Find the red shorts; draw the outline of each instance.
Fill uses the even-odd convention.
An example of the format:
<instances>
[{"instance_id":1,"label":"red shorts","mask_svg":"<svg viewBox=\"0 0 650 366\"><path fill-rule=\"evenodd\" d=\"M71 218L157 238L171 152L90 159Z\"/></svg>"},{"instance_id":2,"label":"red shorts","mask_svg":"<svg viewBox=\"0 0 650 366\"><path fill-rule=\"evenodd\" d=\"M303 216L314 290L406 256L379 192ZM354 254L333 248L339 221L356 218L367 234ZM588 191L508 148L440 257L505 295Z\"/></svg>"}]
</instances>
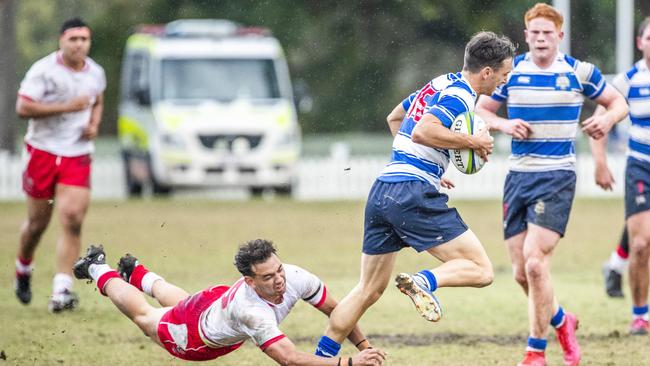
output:
<instances>
[{"instance_id":1,"label":"red shorts","mask_svg":"<svg viewBox=\"0 0 650 366\"><path fill-rule=\"evenodd\" d=\"M37 149L26 143L26 148L29 155L29 160L23 174L23 189L28 196L38 199L49 199L54 197L55 188L56 184L60 184L90 188L91 157L89 154L75 157L68 157L58 156L42 150Z\"/></svg>"},{"instance_id":2,"label":"red shorts","mask_svg":"<svg viewBox=\"0 0 650 366\"><path fill-rule=\"evenodd\" d=\"M229 288L228 286L216 286L190 296L175 306L163 315L158 326L158 335L159 339L169 353L178 358L190 361L200 361L211 360L224 355L233 351L240 347L243 342L230 346L218 348L214 348L209 346L204 343L199 334L199 320L201 313L222 296ZM184 345L176 343L179 342L187 343ZM172 332L176 337L172 337Z\"/></svg>"}]
</instances>

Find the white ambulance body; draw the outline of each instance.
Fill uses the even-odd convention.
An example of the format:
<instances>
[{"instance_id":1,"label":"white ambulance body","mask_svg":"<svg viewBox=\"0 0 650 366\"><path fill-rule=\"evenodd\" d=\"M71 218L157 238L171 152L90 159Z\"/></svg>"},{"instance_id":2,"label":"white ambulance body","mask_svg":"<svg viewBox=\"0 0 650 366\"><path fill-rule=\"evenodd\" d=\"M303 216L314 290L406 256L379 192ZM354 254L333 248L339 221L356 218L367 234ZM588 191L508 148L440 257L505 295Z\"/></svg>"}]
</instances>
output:
<instances>
[{"instance_id":1,"label":"white ambulance body","mask_svg":"<svg viewBox=\"0 0 650 366\"><path fill-rule=\"evenodd\" d=\"M132 197L141 194L144 187L150 186L154 194L165 194L176 188L207 187L246 187L256 194L269 187L284 193L290 193L294 180L296 163L299 156L301 138L287 64L279 42L262 29L240 27L232 22L220 20L179 20L160 27L144 27L128 39L124 57L118 127L129 193Z\"/></svg>"}]
</instances>

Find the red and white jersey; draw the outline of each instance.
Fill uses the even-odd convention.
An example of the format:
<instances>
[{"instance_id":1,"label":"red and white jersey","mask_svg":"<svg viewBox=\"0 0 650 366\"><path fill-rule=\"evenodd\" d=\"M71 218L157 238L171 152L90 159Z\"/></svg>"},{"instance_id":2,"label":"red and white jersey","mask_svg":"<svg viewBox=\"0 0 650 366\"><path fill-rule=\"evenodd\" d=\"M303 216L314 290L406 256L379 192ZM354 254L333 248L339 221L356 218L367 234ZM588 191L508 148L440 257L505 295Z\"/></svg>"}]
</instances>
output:
<instances>
[{"instance_id":1,"label":"red and white jersey","mask_svg":"<svg viewBox=\"0 0 650 366\"><path fill-rule=\"evenodd\" d=\"M84 110L41 118L30 118L25 140L29 145L56 155L69 157L88 154L93 152L94 146L93 142L82 138L82 131L89 123L92 109L97 97L102 94L106 87L106 80L103 68L91 59L86 57L85 67L80 71L72 70L63 63L61 51L56 51L38 61L30 68L22 82L18 93L19 97L42 103L61 103L69 101L78 96L87 95L91 97L90 106Z\"/></svg>"},{"instance_id":2,"label":"red and white jersey","mask_svg":"<svg viewBox=\"0 0 650 366\"><path fill-rule=\"evenodd\" d=\"M326 288L318 277L295 265L283 264L286 276L286 290L282 304L273 304L263 299L250 287L245 283L243 277L239 280L211 306L201 314L199 322L199 333L203 341L208 345L214 347L223 347L238 343L250 338L263 350L275 342L285 337L284 333L278 328L279 324L289 313L297 301L301 299L316 307L322 306L326 297Z\"/></svg>"}]
</instances>

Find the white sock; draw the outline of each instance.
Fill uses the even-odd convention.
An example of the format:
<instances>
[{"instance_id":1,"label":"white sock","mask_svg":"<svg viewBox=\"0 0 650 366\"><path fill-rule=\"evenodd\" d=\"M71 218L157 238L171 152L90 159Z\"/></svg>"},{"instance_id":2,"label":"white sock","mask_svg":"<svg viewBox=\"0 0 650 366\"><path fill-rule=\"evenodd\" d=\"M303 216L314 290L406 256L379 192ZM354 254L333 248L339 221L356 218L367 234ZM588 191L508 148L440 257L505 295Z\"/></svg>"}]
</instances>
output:
<instances>
[{"instance_id":1,"label":"white sock","mask_svg":"<svg viewBox=\"0 0 650 366\"><path fill-rule=\"evenodd\" d=\"M33 271L33 266L32 264L26 265L22 264L19 259L16 259L15 266L16 264L16 271L18 274L25 275L30 275Z\"/></svg>"},{"instance_id":2,"label":"white sock","mask_svg":"<svg viewBox=\"0 0 650 366\"><path fill-rule=\"evenodd\" d=\"M618 255L617 251L613 251L610 256L609 263L610 268L620 274L622 274L625 272L627 268L628 260L622 258Z\"/></svg>"},{"instance_id":3,"label":"white sock","mask_svg":"<svg viewBox=\"0 0 650 366\"><path fill-rule=\"evenodd\" d=\"M163 280L163 278L158 275L157 274L152 272L147 272L143 277L141 282L142 290L148 295L153 297L152 290L153 284L158 280Z\"/></svg>"},{"instance_id":4,"label":"white sock","mask_svg":"<svg viewBox=\"0 0 650 366\"><path fill-rule=\"evenodd\" d=\"M104 274L108 272L113 271L112 270L108 264L90 264L89 267L89 273L92 279L96 282L97 282L100 277Z\"/></svg>"},{"instance_id":5,"label":"white sock","mask_svg":"<svg viewBox=\"0 0 650 366\"><path fill-rule=\"evenodd\" d=\"M63 273L56 273L53 279L53 294L58 294L62 293L66 291L71 291L73 284L73 280L71 276L67 274Z\"/></svg>"}]
</instances>

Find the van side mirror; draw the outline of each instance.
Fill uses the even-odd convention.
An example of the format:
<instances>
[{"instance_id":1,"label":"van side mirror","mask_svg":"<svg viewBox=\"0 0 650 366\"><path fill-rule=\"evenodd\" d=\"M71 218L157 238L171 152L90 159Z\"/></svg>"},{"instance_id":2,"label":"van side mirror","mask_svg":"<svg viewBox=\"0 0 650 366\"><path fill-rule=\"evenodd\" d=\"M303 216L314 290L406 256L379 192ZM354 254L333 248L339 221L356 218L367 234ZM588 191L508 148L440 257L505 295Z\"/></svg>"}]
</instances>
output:
<instances>
[{"instance_id":1,"label":"van side mirror","mask_svg":"<svg viewBox=\"0 0 650 366\"><path fill-rule=\"evenodd\" d=\"M301 113L309 113L313 108L313 99L309 92L309 87L305 81L301 79L299 79L294 82L293 86L294 102L298 111Z\"/></svg>"},{"instance_id":2,"label":"van side mirror","mask_svg":"<svg viewBox=\"0 0 650 366\"><path fill-rule=\"evenodd\" d=\"M147 106L151 105L151 101L150 94L148 88L139 88L134 92L134 96L138 104L143 106Z\"/></svg>"}]
</instances>

